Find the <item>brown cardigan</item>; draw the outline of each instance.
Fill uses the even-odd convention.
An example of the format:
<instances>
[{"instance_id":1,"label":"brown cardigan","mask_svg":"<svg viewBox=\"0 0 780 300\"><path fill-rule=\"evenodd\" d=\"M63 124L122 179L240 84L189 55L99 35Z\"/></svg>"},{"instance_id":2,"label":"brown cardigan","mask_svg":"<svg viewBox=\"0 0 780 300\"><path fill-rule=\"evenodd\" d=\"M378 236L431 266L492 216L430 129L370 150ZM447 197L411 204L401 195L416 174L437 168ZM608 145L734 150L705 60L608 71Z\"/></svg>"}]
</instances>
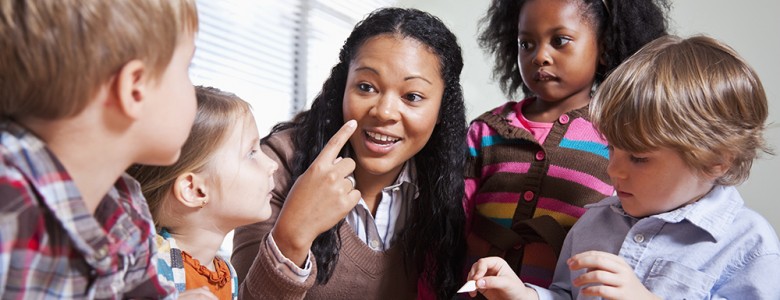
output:
<instances>
[{"instance_id":1,"label":"brown cardigan","mask_svg":"<svg viewBox=\"0 0 780 300\"><path fill-rule=\"evenodd\" d=\"M291 185L291 167L293 156L291 130L286 130L273 135L262 145L262 150L280 166L274 177L275 185L271 202L273 210L271 218L266 221L238 228L235 232L233 253L231 261L238 274L240 286L239 299L414 299L417 293L417 277L414 271L407 272L403 265L403 256L400 242L384 252L378 252L371 249L357 237L349 225L344 221L339 229L342 246L336 267L328 283L324 285L315 284L316 274L316 263L312 262L312 271L308 279L302 283L293 280L276 268L276 258L264 247L267 237L275 222Z\"/></svg>"}]
</instances>

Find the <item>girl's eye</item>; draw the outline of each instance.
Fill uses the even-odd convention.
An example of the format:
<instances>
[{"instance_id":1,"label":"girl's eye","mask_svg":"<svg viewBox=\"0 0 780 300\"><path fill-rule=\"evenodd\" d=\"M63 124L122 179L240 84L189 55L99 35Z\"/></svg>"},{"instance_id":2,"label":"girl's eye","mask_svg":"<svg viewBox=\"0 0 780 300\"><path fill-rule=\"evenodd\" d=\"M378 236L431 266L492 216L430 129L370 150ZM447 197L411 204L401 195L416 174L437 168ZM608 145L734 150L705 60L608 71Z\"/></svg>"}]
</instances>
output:
<instances>
[{"instance_id":1,"label":"girl's eye","mask_svg":"<svg viewBox=\"0 0 780 300\"><path fill-rule=\"evenodd\" d=\"M413 93L409 93L409 94L404 95L403 98L408 101L413 102L421 101L423 98L421 95Z\"/></svg>"},{"instance_id":2,"label":"girl's eye","mask_svg":"<svg viewBox=\"0 0 780 300\"><path fill-rule=\"evenodd\" d=\"M367 83L359 83L358 85L358 89L364 92L374 92L375 90L373 86Z\"/></svg>"},{"instance_id":3,"label":"girl's eye","mask_svg":"<svg viewBox=\"0 0 780 300\"><path fill-rule=\"evenodd\" d=\"M258 149L252 149L248 154L248 158L253 159L254 159L257 154L260 150Z\"/></svg>"},{"instance_id":4,"label":"girl's eye","mask_svg":"<svg viewBox=\"0 0 780 300\"><path fill-rule=\"evenodd\" d=\"M553 46L558 47L564 46L570 42L571 42L571 39L567 37L559 36L561 37L554 37L551 42Z\"/></svg>"},{"instance_id":5,"label":"girl's eye","mask_svg":"<svg viewBox=\"0 0 780 300\"><path fill-rule=\"evenodd\" d=\"M523 50L527 50L531 48L531 44L527 41L522 40L518 40L518 48Z\"/></svg>"}]
</instances>

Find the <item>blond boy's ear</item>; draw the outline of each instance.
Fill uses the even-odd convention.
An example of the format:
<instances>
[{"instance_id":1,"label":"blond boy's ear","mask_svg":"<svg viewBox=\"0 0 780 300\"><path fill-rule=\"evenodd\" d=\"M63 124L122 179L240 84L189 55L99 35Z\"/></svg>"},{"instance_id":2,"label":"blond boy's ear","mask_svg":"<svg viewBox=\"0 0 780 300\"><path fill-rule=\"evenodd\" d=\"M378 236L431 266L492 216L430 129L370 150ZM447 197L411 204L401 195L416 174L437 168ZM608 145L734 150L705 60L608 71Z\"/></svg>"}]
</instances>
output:
<instances>
[{"instance_id":1,"label":"blond boy's ear","mask_svg":"<svg viewBox=\"0 0 780 300\"><path fill-rule=\"evenodd\" d=\"M129 62L122 66L116 76L115 83L115 100L119 110L132 119L138 119L141 115L142 110L147 90L149 70L143 62L137 59Z\"/></svg>"},{"instance_id":2,"label":"blond boy's ear","mask_svg":"<svg viewBox=\"0 0 780 300\"><path fill-rule=\"evenodd\" d=\"M179 202L185 206L193 208L202 208L209 202L208 189L206 185L205 178L197 174L189 172L178 176L173 187L174 196Z\"/></svg>"},{"instance_id":3,"label":"blond boy's ear","mask_svg":"<svg viewBox=\"0 0 780 300\"><path fill-rule=\"evenodd\" d=\"M710 174L715 178L719 178L725 175L728 171L731 165L723 163L725 164L719 164L714 166L709 170L711 170Z\"/></svg>"}]
</instances>

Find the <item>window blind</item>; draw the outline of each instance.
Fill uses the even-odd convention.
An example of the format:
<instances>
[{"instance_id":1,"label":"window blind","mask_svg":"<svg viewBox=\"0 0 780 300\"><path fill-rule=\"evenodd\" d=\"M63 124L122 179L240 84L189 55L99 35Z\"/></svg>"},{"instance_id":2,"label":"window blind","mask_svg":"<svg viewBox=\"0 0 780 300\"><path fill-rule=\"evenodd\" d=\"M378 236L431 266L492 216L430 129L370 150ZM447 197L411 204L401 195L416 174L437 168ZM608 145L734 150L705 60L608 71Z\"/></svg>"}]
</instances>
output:
<instances>
[{"instance_id":1,"label":"window blind","mask_svg":"<svg viewBox=\"0 0 780 300\"><path fill-rule=\"evenodd\" d=\"M197 0L199 19L199 32L196 38L196 51L189 70L193 84L211 86L234 93L251 104L262 137L277 123L288 120L296 113L309 107L311 100L318 93L332 66L337 62L339 50L355 24L374 9L393 4L395 0L293 0L287 1L265 0ZM232 250L232 231L225 239L219 254L227 258Z\"/></svg>"},{"instance_id":2,"label":"window blind","mask_svg":"<svg viewBox=\"0 0 780 300\"><path fill-rule=\"evenodd\" d=\"M340 0L336 1L312 0L279 1L273 0L197 0L200 28L196 41L197 49L190 68L191 78L194 84L211 86L234 93L251 104L262 136L267 133L275 123L288 120L296 113L308 107L336 62L338 53L344 41L356 23L374 9L393 4L395 0Z\"/></svg>"}]
</instances>

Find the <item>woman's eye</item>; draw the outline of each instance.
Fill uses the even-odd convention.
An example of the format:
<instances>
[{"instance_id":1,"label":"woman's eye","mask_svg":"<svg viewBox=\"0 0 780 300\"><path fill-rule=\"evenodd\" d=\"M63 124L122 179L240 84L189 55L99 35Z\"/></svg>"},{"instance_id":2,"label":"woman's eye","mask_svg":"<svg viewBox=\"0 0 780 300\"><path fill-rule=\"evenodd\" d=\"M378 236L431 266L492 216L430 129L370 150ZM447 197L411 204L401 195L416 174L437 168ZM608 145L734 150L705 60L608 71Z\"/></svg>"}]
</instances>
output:
<instances>
[{"instance_id":1,"label":"woman's eye","mask_svg":"<svg viewBox=\"0 0 780 300\"><path fill-rule=\"evenodd\" d=\"M375 91L374 87L371 85L367 83L359 83L358 85L358 89L364 92L371 92Z\"/></svg>"},{"instance_id":2,"label":"woman's eye","mask_svg":"<svg viewBox=\"0 0 780 300\"><path fill-rule=\"evenodd\" d=\"M553 38L552 43L553 46L558 47L568 44L571 40L570 38L561 36L562 37L557 37Z\"/></svg>"},{"instance_id":3,"label":"woman's eye","mask_svg":"<svg viewBox=\"0 0 780 300\"><path fill-rule=\"evenodd\" d=\"M648 161L648 158L646 157L639 157L632 155L631 154L630 159L631 161L635 163L643 163Z\"/></svg>"},{"instance_id":4,"label":"woman's eye","mask_svg":"<svg viewBox=\"0 0 780 300\"><path fill-rule=\"evenodd\" d=\"M406 100L412 102L416 102L422 100L423 98L421 95L413 93L409 93L402 97Z\"/></svg>"}]
</instances>

